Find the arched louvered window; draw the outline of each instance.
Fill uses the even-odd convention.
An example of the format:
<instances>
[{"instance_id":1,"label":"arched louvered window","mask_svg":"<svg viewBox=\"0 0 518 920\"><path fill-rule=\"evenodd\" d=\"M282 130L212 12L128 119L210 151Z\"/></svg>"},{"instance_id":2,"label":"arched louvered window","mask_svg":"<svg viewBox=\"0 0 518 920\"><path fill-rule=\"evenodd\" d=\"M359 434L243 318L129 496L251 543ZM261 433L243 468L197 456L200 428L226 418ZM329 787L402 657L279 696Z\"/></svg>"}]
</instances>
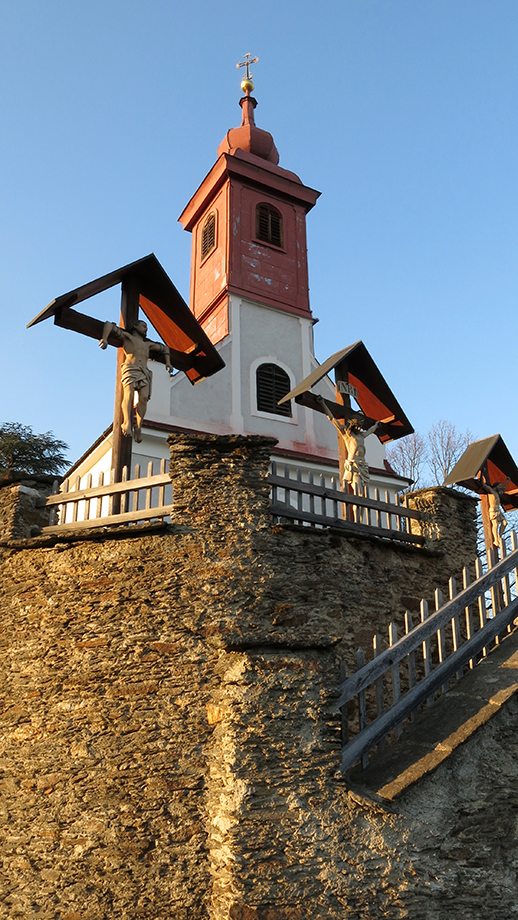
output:
<instances>
[{"instance_id":1,"label":"arched louvered window","mask_svg":"<svg viewBox=\"0 0 518 920\"><path fill-rule=\"evenodd\" d=\"M277 405L278 401L290 391L290 380L288 374L276 364L266 363L257 367L256 376L257 410L264 412L288 417L292 416L291 402L287 402L280 406Z\"/></svg>"},{"instance_id":2,"label":"arched louvered window","mask_svg":"<svg viewBox=\"0 0 518 920\"><path fill-rule=\"evenodd\" d=\"M216 215L213 211L206 219L202 229L201 250L201 260L203 261L208 254L215 248L216 242Z\"/></svg>"},{"instance_id":3,"label":"arched louvered window","mask_svg":"<svg viewBox=\"0 0 518 920\"><path fill-rule=\"evenodd\" d=\"M267 243L280 247L283 247L283 233L282 216L278 209L271 205L266 203L259 203L256 208L256 238Z\"/></svg>"}]
</instances>

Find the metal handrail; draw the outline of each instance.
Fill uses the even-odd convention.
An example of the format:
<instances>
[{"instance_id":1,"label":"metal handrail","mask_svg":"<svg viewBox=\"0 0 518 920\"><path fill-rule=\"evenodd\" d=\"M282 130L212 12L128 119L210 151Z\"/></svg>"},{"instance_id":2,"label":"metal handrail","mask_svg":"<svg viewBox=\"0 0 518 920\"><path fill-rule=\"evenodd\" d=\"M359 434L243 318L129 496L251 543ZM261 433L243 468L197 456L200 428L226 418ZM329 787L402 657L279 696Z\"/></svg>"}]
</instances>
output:
<instances>
[{"instance_id":1,"label":"metal handrail","mask_svg":"<svg viewBox=\"0 0 518 920\"><path fill-rule=\"evenodd\" d=\"M510 573L514 570L514 594L518 593L518 540L514 531L511 536L512 551L502 559L482 574L481 560L476 560L477 579L469 585L469 571L464 569L464 589L457 593L454 579L450 579L450 599L443 605L440 592L436 591L436 611L429 615L426 600L421 602L421 623L413 628L408 628L405 636L398 640L394 624L390 624L389 636L394 639L385 651L379 652L380 637L375 637L373 659L365 665L363 649L358 652L359 670L340 683L337 707L341 712L344 726L342 770L346 771L359 760L366 766L368 752L379 743L395 728L401 733L403 720L414 717L418 707L426 702L432 706L436 691L448 689L448 682L453 677L461 678L466 664L473 668L479 655L485 655L501 634L510 628L518 613L518 595L511 599ZM351 740L347 735L347 719L348 703L358 697L359 731ZM368 725L366 718L366 691L371 687L376 689L377 716ZM409 683L407 693L400 695L399 667L406 658L409 662ZM383 709L383 678L388 675L392 679L394 703ZM461 644L459 622L459 616L464 610L469 624L466 641ZM444 628L452 622L453 649L447 658ZM438 665L432 667L430 654L431 640L437 634ZM417 680L415 659L421 648L423 652L423 676ZM481 627L474 633L471 609L477 603ZM491 594L492 615L488 618L486 595ZM410 613L406 613L406 622L411 623Z\"/></svg>"}]
</instances>

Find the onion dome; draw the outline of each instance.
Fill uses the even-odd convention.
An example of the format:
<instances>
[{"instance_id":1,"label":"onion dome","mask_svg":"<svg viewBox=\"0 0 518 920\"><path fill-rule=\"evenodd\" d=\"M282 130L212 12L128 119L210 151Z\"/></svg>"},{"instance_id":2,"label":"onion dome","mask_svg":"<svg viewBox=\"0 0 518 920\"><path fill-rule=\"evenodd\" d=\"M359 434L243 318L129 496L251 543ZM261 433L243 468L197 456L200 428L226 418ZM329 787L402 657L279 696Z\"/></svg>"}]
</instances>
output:
<instances>
[{"instance_id":1,"label":"onion dome","mask_svg":"<svg viewBox=\"0 0 518 920\"><path fill-rule=\"evenodd\" d=\"M242 119L241 126L229 129L224 139L219 146L217 153L218 157L224 153L230 154L235 150L242 150L266 160L275 165L279 164L279 156L271 134L255 125L254 110L257 105L257 100L250 94L255 89L248 73L241 83L241 87L245 94L239 101L242 111Z\"/></svg>"}]
</instances>

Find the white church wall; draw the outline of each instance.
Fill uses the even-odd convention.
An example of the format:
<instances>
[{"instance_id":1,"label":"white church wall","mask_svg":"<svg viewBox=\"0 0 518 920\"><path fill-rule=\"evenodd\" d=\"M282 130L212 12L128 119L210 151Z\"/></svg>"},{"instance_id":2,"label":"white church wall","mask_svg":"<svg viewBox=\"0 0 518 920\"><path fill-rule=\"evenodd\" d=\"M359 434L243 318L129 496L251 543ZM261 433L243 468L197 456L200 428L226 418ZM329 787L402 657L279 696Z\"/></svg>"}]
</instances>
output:
<instances>
[{"instance_id":1,"label":"white church wall","mask_svg":"<svg viewBox=\"0 0 518 920\"><path fill-rule=\"evenodd\" d=\"M167 381L169 398L167 411L160 415L155 413L155 408L150 404L147 416L156 421L178 426L216 433L228 433L232 400L232 381L231 376L232 354L232 337L228 336L218 348L226 366L214 376L201 381L193 387L184 374L180 372ZM161 401L160 405L165 406L165 402Z\"/></svg>"},{"instance_id":2,"label":"white church wall","mask_svg":"<svg viewBox=\"0 0 518 920\"><path fill-rule=\"evenodd\" d=\"M169 395L171 380L170 376L164 365L149 360L148 365L153 374L151 398L148 403L148 414L154 418L165 418L169 416L170 412L170 402ZM185 376L182 372L181 376L185 378Z\"/></svg>"},{"instance_id":3,"label":"white church wall","mask_svg":"<svg viewBox=\"0 0 518 920\"><path fill-rule=\"evenodd\" d=\"M87 488L87 478L91 473L93 486L98 484L101 473L105 476L109 476L111 468L112 446L111 432L93 451L86 456L84 460L75 467L71 476L70 489L83 488ZM79 476L79 487L77 482Z\"/></svg>"},{"instance_id":4,"label":"white church wall","mask_svg":"<svg viewBox=\"0 0 518 920\"><path fill-rule=\"evenodd\" d=\"M325 416L293 402L291 418L257 410L256 369L263 363L277 363L289 376L291 388L318 366L313 352L313 327L312 320L230 294L229 301L230 333L218 346L226 366L217 374L193 386L181 371L171 378L161 365L152 363L153 377L152 395L148 408L142 444L134 444L131 476L134 476L136 464L140 464L140 475L145 475L150 460L154 461L154 472L159 472L159 460L168 460L167 430L153 429L152 423L216 434L240 433L265 435L277 438L278 444L274 460L287 463L294 478L300 473L306 482L310 472L316 477L323 472L327 486L337 474L337 431ZM80 475L80 487L85 488L88 474L92 473L92 483L97 484L100 473L109 476L111 465L111 436L107 436L74 471L74 478ZM366 440L367 462L372 469L384 470L385 449L374 435ZM392 495L402 485L397 479L373 472L371 484L383 494L387 487ZM315 391L331 400L335 398L334 384L325 376L315 387ZM278 456L285 450L284 459ZM301 455L293 459L292 453Z\"/></svg>"},{"instance_id":5,"label":"white church wall","mask_svg":"<svg viewBox=\"0 0 518 920\"><path fill-rule=\"evenodd\" d=\"M307 453L316 453L329 458L337 456L336 436L332 426L315 423L313 411L292 403L292 418L258 411L255 373L260 363L276 363L288 374L293 387L313 370L314 360L312 345L312 321L294 314L248 300L232 297L233 317L239 312L241 410L244 431L278 437L279 448L287 450L302 450ZM329 380L323 380L316 390L331 399L334 395L334 390Z\"/></svg>"}]
</instances>

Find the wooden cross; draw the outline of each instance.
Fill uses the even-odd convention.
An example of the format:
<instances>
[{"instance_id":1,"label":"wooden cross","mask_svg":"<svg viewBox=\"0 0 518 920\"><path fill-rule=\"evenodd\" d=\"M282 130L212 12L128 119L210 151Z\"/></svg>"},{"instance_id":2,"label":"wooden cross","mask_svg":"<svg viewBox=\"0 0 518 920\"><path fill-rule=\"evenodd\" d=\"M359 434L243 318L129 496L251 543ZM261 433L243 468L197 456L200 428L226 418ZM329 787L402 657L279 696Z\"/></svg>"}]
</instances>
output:
<instances>
[{"instance_id":1,"label":"wooden cross","mask_svg":"<svg viewBox=\"0 0 518 920\"><path fill-rule=\"evenodd\" d=\"M124 435L122 429L122 386L121 375L124 358L123 348L117 347L117 360L113 430L112 441L112 468L116 471L115 475L120 476L125 466L128 470L128 475L131 475L132 437ZM131 329L138 319L139 313L139 294L138 287L132 278L122 282L120 319L119 326L123 329Z\"/></svg>"},{"instance_id":2,"label":"wooden cross","mask_svg":"<svg viewBox=\"0 0 518 920\"><path fill-rule=\"evenodd\" d=\"M193 384L213 374L225 366L223 361L156 258L152 254L69 292L54 300L27 325L32 326L53 315L55 324L93 338L118 348L114 419L112 442L112 466L115 472L115 481L121 481L122 468L131 466L132 437L123 433L123 403L122 368L125 358L124 350L121 346L121 330L132 330L139 318L139 308L142 310L165 344L162 351L160 344L152 343L153 359L166 364L168 356L172 365L185 373ZM121 307L118 333L111 323L105 324L114 330L107 333L104 322L73 309L79 303L117 284L122 284Z\"/></svg>"},{"instance_id":3,"label":"wooden cross","mask_svg":"<svg viewBox=\"0 0 518 920\"><path fill-rule=\"evenodd\" d=\"M377 422L376 435L382 443L395 440L413 432L413 428L363 343L359 341L331 356L298 385L279 401L279 405L291 399L304 406L333 417L337 421L347 423L355 418L366 432ZM317 397L311 390L319 381L334 369L335 376L335 402ZM341 482L343 481L347 456L344 439L339 433L338 446ZM351 396L359 403L360 411L352 409Z\"/></svg>"},{"instance_id":4,"label":"wooden cross","mask_svg":"<svg viewBox=\"0 0 518 920\"><path fill-rule=\"evenodd\" d=\"M518 507L518 468L501 436L499 434L470 443L446 478L444 486L458 485L478 493L480 497L484 538L489 565L493 557L496 562L501 549L504 526L504 512Z\"/></svg>"}]
</instances>

